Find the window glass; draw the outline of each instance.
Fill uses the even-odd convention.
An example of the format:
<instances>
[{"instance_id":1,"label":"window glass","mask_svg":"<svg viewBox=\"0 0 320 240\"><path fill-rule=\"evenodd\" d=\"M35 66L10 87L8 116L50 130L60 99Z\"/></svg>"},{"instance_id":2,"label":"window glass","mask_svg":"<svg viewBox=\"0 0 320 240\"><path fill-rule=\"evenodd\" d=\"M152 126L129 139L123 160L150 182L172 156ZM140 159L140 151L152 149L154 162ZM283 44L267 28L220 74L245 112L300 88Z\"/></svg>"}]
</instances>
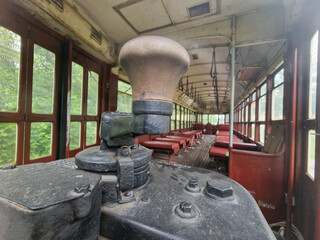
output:
<instances>
[{"instance_id":1,"label":"window glass","mask_svg":"<svg viewBox=\"0 0 320 240\"><path fill-rule=\"evenodd\" d=\"M219 124L224 124L224 119L225 115L223 114L219 114L218 116L219 120Z\"/></svg>"},{"instance_id":2,"label":"window glass","mask_svg":"<svg viewBox=\"0 0 320 240\"><path fill-rule=\"evenodd\" d=\"M264 144L265 140L265 124L260 124L259 129L259 141Z\"/></svg>"},{"instance_id":3,"label":"window glass","mask_svg":"<svg viewBox=\"0 0 320 240\"><path fill-rule=\"evenodd\" d=\"M83 67L78 64L74 62L72 62L72 71L71 90L71 114L74 115L81 115L82 113L82 105L83 77Z\"/></svg>"},{"instance_id":4,"label":"window glass","mask_svg":"<svg viewBox=\"0 0 320 240\"><path fill-rule=\"evenodd\" d=\"M227 114L225 115L226 123L229 123L229 114Z\"/></svg>"},{"instance_id":5,"label":"window glass","mask_svg":"<svg viewBox=\"0 0 320 240\"><path fill-rule=\"evenodd\" d=\"M132 90L131 85L122 81L118 81L118 91L120 91L126 93L130 95L132 95Z\"/></svg>"},{"instance_id":6,"label":"window glass","mask_svg":"<svg viewBox=\"0 0 320 240\"><path fill-rule=\"evenodd\" d=\"M88 71L88 88L87 107L87 114L96 116L98 113L98 93L99 79L99 75L96 73L92 71Z\"/></svg>"},{"instance_id":7,"label":"window glass","mask_svg":"<svg viewBox=\"0 0 320 240\"><path fill-rule=\"evenodd\" d=\"M251 124L251 137L254 141L255 139L255 124Z\"/></svg>"},{"instance_id":8,"label":"window glass","mask_svg":"<svg viewBox=\"0 0 320 240\"><path fill-rule=\"evenodd\" d=\"M0 111L11 112L18 112L19 83L20 71L20 61L21 37L14 33L1 26L0 27Z\"/></svg>"},{"instance_id":9,"label":"window glass","mask_svg":"<svg viewBox=\"0 0 320 240\"><path fill-rule=\"evenodd\" d=\"M53 97L54 93L55 71L55 54L49 51L48 50L37 45L34 45L33 73L32 96L32 113L51 114L53 113Z\"/></svg>"},{"instance_id":10,"label":"window glass","mask_svg":"<svg viewBox=\"0 0 320 240\"><path fill-rule=\"evenodd\" d=\"M258 96L261 96L265 94L266 92L266 83L264 83L260 88L260 95Z\"/></svg>"},{"instance_id":11,"label":"window glass","mask_svg":"<svg viewBox=\"0 0 320 240\"><path fill-rule=\"evenodd\" d=\"M283 119L283 84L282 84L274 89L273 88L272 95L272 101L271 118L273 120L279 120Z\"/></svg>"},{"instance_id":12,"label":"window glass","mask_svg":"<svg viewBox=\"0 0 320 240\"><path fill-rule=\"evenodd\" d=\"M97 127L97 123L94 121L88 121L86 125L86 146L91 145L96 143L96 137Z\"/></svg>"},{"instance_id":13,"label":"window glass","mask_svg":"<svg viewBox=\"0 0 320 240\"><path fill-rule=\"evenodd\" d=\"M1 141L0 148L0 166L11 164L15 163L16 159L17 138L17 124L15 123L0 123L0 143Z\"/></svg>"},{"instance_id":14,"label":"window glass","mask_svg":"<svg viewBox=\"0 0 320 240\"><path fill-rule=\"evenodd\" d=\"M258 120L261 121L265 121L266 107L266 96L264 96L260 98L258 103L259 107L259 113Z\"/></svg>"},{"instance_id":15,"label":"window glass","mask_svg":"<svg viewBox=\"0 0 320 240\"><path fill-rule=\"evenodd\" d=\"M256 92L253 92L251 96L251 101L255 101L256 99Z\"/></svg>"},{"instance_id":16,"label":"window glass","mask_svg":"<svg viewBox=\"0 0 320 240\"><path fill-rule=\"evenodd\" d=\"M307 172L309 176L313 179L314 179L315 173L315 152L316 150L315 145L316 139L315 130L309 130L308 133L308 149L307 166Z\"/></svg>"},{"instance_id":17,"label":"window glass","mask_svg":"<svg viewBox=\"0 0 320 240\"><path fill-rule=\"evenodd\" d=\"M248 119L249 113L248 108L249 110L248 104L245 108L245 122L246 122L250 121Z\"/></svg>"},{"instance_id":18,"label":"window glass","mask_svg":"<svg viewBox=\"0 0 320 240\"><path fill-rule=\"evenodd\" d=\"M218 115L216 114L209 114L208 117L209 117L209 121L208 122L213 125L217 125L218 121Z\"/></svg>"},{"instance_id":19,"label":"window glass","mask_svg":"<svg viewBox=\"0 0 320 240\"><path fill-rule=\"evenodd\" d=\"M118 81L118 91L117 106L117 110L120 112L131 113L132 111L132 90L130 84L120 81Z\"/></svg>"},{"instance_id":20,"label":"window glass","mask_svg":"<svg viewBox=\"0 0 320 240\"><path fill-rule=\"evenodd\" d=\"M70 122L70 150L79 148L80 147L81 133L81 122Z\"/></svg>"},{"instance_id":21,"label":"window glass","mask_svg":"<svg viewBox=\"0 0 320 240\"><path fill-rule=\"evenodd\" d=\"M317 74L318 54L318 30L314 35L311 40L310 51L310 62L309 83L309 101L308 118L310 119L314 119L316 114L316 100L317 80Z\"/></svg>"},{"instance_id":22,"label":"window glass","mask_svg":"<svg viewBox=\"0 0 320 240\"><path fill-rule=\"evenodd\" d=\"M33 159L45 156L51 155L52 137L52 123L48 122L32 122L31 125L30 146L30 159Z\"/></svg>"},{"instance_id":23,"label":"window glass","mask_svg":"<svg viewBox=\"0 0 320 240\"><path fill-rule=\"evenodd\" d=\"M175 120L175 104L173 104L173 108L171 118L171 120Z\"/></svg>"},{"instance_id":24,"label":"window glass","mask_svg":"<svg viewBox=\"0 0 320 240\"><path fill-rule=\"evenodd\" d=\"M250 106L250 121L253 122L255 121L256 107L256 102L255 101L251 103Z\"/></svg>"},{"instance_id":25,"label":"window glass","mask_svg":"<svg viewBox=\"0 0 320 240\"><path fill-rule=\"evenodd\" d=\"M171 130L175 130L175 120L171 120Z\"/></svg>"},{"instance_id":26,"label":"window glass","mask_svg":"<svg viewBox=\"0 0 320 240\"><path fill-rule=\"evenodd\" d=\"M274 78L273 85L275 87L279 85L284 82L284 72L283 72L284 70L283 69L281 70L276 74Z\"/></svg>"}]
</instances>

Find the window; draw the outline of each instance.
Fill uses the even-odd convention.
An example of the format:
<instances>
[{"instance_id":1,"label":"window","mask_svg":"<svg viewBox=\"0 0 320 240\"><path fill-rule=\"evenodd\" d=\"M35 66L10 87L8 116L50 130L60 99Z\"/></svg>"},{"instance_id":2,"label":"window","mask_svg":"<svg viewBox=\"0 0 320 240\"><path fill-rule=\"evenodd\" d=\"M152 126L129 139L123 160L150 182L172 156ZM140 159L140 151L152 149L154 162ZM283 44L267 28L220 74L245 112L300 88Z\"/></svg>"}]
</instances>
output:
<instances>
[{"instance_id":1,"label":"window","mask_svg":"<svg viewBox=\"0 0 320 240\"><path fill-rule=\"evenodd\" d=\"M0 26L0 112L18 112L19 102L19 91L20 69L21 45L21 36L5 28ZM15 163L17 158L16 154L17 144L17 135L18 127L17 122L12 123L6 122L0 122L0 166Z\"/></svg>"},{"instance_id":2,"label":"window","mask_svg":"<svg viewBox=\"0 0 320 240\"><path fill-rule=\"evenodd\" d=\"M253 122L251 125L251 133L250 137L254 140L255 140L255 125Z\"/></svg>"},{"instance_id":3,"label":"window","mask_svg":"<svg viewBox=\"0 0 320 240\"><path fill-rule=\"evenodd\" d=\"M176 104L173 104L173 109L171 117L171 130L175 130L175 112Z\"/></svg>"},{"instance_id":4,"label":"window","mask_svg":"<svg viewBox=\"0 0 320 240\"><path fill-rule=\"evenodd\" d=\"M264 144L265 140L265 124L260 124L259 129L259 141Z\"/></svg>"},{"instance_id":5,"label":"window","mask_svg":"<svg viewBox=\"0 0 320 240\"><path fill-rule=\"evenodd\" d=\"M208 117L208 119L209 117L208 122L213 125L217 125L218 123L218 115L216 114L209 114Z\"/></svg>"},{"instance_id":6,"label":"window","mask_svg":"<svg viewBox=\"0 0 320 240\"><path fill-rule=\"evenodd\" d=\"M60 43L57 39L25 22L19 21L14 17L9 20L0 20L10 22L10 28L6 27L7 22L0 22L0 137L1 141L0 158L0 165L11 164L15 163L19 164L50 161L56 158L57 98L57 73L59 69ZM29 56L28 58L22 56Z\"/></svg>"},{"instance_id":7,"label":"window","mask_svg":"<svg viewBox=\"0 0 320 240\"><path fill-rule=\"evenodd\" d=\"M315 147L316 139L315 130L309 130L308 133L308 139L307 162L307 173L313 180L315 176L315 153L316 149Z\"/></svg>"},{"instance_id":8,"label":"window","mask_svg":"<svg viewBox=\"0 0 320 240\"><path fill-rule=\"evenodd\" d=\"M266 83L260 87L260 97L258 101L258 120L261 121L265 121L266 117Z\"/></svg>"},{"instance_id":9,"label":"window","mask_svg":"<svg viewBox=\"0 0 320 240\"><path fill-rule=\"evenodd\" d=\"M267 84L265 83L261 85L259 89L258 108L258 127L259 133L258 131L259 143L260 141L263 145L265 141L265 129L266 111L266 107L267 97L266 93L267 89Z\"/></svg>"},{"instance_id":10,"label":"window","mask_svg":"<svg viewBox=\"0 0 320 240\"><path fill-rule=\"evenodd\" d=\"M255 122L256 114L256 93L254 92L251 96L250 111L250 120L251 122Z\"/></svg>"},{"instance_id":11,"label":"window","mask_svg":"<svg viewBox=\"0 0 320 240\"><path fill-rule=\"evenodd\" d=\"M86 148L99 143L99 133L100 114L99 96L100 92L99 85L100 87L101 66L99 63L95 62L86 56L74 50L73 53L73 61L71 67L71 100L70 106L71 120L69 126L69 146L67 146L67 156L72 157L78 152Z\"/></svg>"},{"instance_id":12,"label":"window","mask_svg":"<svg viewBox=\"0 0 320 240\"><path fill-rule=\"evenodd\" d=\"M124 82L119 80L118 83L118 91L117 110L120 112L131 113L132 111L132 89L130 85L130 84Z\"/></svg>"},{"instance_id":13,"label":"window","mask_svg":"<svg viewBox=\"0 0 320 240\"><path fill-rule=\"evenodd\" d=\"M284 83L284 78L283 69L281 69L275 76L273 80L272 100L271 116L271 120L282 120L283 118L283 96L284 90L283 92L284 86L283 81Z\"/></svg>"},{"instance_id":14,"label":"window","mask_svg":"<svg viewBox=\"0 0 320 240\"><path fill-rule=\"evenodd\" d=\"M177 109L176 122L176 129L181 129L180 114L180 105L177 105Z\"/></svg>"},{"instance_id":15,"label":"window","mask_svg":"<svg viewBox=\"0 0 320 240\"><path fill-rule=\"evenodd\" d=\"M309 94L308 115L308 119L315 119L316 113L316 100L317 80L317 75L318 55L318 31L316 31L311 40L310 49L310 61L309 82Z\"/></svg>"},{"instance_id":16,"label":"window","mask_svg":"<svg viewBox=\"0 0 320 240\"><path fill-rule=\"evenodd\" d=\"M313 35L310 42L310 55L309 59L310 63L309 74L309 81L307 93L308 95L308 104L306 120L306 148L307 152L306 167L306 172L309 177L313 180L315 179L316 173L315 169L316 159L316 144L319 145L316 142L320 139L316 139L316 131L317 119L316 115L317 101L317 75L318 71L317 67L318 63L318 41L319 35L317 30Z\"/></svg>"}]
</instances>

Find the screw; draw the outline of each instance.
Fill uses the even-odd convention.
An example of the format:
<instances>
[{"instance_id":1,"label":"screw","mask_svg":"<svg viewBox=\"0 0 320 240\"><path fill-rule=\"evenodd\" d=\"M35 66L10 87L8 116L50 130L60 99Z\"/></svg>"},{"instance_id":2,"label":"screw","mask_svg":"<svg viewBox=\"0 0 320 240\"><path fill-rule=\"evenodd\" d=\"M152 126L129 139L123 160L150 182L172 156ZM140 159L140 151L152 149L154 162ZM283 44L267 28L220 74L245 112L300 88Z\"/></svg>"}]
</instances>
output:
<instances>
[{"instance_id":1,"label":"screw","mask_svg":"<svg viewBox=\"0 0 320 240\"><path fill-rule=\"evenodd\" d=\"M197 188L198 187L198 183L197 180L193 179L190 179L189 182L188 186L191 188Z\"/></svg>"},{"instance_id":2,"label":"screw","mask_svg":"<svg viewBox=\"0 0 320 240\"><path fill-rule=\"evenodd\" d=\"M125 157L129 156L131 154L131 150L130 147L125 147L127 146L121 148L121 155Z\"/></svg>"},{"instance_id":3,"label":"screw","mask_svg":"<svg viewBox=\"0 0 320 240\"><path fill-rule=\"evenodd\" d=\"M206 186L206 190L209 195L214 195L221 198L224 198L233 196L233 190L229 183L219 180L221 181L207 181Z\"/></svg>"},{"instance_id":4,"label":"screw","mask_svg":"<svg viewBox=\"0 0 320 240\"><path fill-rule=\"evenodd\" d=\"M188 202L184 202L186 201L182 202L181 202L179 206L180 210L184 213L191 213L192 211L192 204Z\"/></svg>"}]
</instances>

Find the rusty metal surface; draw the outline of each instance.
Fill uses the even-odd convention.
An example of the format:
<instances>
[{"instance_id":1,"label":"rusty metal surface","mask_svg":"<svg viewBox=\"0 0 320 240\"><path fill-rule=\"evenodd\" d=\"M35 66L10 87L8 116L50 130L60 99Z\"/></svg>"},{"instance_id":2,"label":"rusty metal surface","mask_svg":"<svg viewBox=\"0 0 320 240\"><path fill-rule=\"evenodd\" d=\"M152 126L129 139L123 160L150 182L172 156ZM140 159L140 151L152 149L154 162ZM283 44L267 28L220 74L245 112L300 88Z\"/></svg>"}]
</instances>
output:
<instances>
[{"instance_id":1,"label":"rusty metal surface","mask_svg":"<svg viewBox=\"0 0 320 240\"><path fill-rule=\"evenodd\" d=\"M97 185L101 178L100 176L87 172L77 172L67 168L62 168L49 164L40 164L27 165L7 170L0 170L0 196L6 199L23 206L29 209L36 210L49 207L61 203L76 199L82 197L86 192L91 191L93 187ZM84 191L77 191L80 187Z\"/></svg>"}]
</instances>

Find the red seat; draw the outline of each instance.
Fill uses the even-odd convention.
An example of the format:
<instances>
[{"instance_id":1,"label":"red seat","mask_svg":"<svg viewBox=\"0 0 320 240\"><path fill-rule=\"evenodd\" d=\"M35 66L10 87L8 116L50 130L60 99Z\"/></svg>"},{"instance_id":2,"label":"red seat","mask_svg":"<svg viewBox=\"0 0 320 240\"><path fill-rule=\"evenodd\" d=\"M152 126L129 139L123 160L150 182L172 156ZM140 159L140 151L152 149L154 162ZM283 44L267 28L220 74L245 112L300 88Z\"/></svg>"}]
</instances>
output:
<instances>
[{"instance_id":1,"label":"red seat","mask_svg":"<svg viewBox=\"0 0 320 240\"><path fill-rule=\"evenodd\" d=\"M179 144L180 146L180 148L185 148L186 146L186 140L182 139L170 138L172 139L164 137L163 138L159 137L161 138L155 138L154 141L169 142L174 142Z\"/></svg>"},{"instance_id":2,"label":"red seat","mask_svg":"<svg viewBox=\"0 0 320 240\"><path fill-rule=\"evenodd\" d=\"M146 141L140 144L146 147L152 149L155 151L165 152L168 153L169 157L169 162L172 162L172 154L178 153L180 149L178 143L170 142L152 141Z\"/></svg>"},{"instance_id":3,"label":"red seat","mask_svg":"<svg viewBox=\"0 0 320 240\"><path fill-rule=\"evenodd\" d=\"M210 156L215 157L229 158L229 150L228 148L214 147L215 146L211 147L209 154Z\"/></svg>"},{"instance_id":4,"label":"red seat","mask_svg":"<svg viewBox=\"0 0 320 240\"><path fill-rule=\"evenodd\" d=\"M190 135L182 133L175 131L171 131L170 133L171 135L169 136L181 137L185 137L190 139L188 145L189 147L193 147L195 144L195 135L193 134Z\"/></svg>"}]
</instances>

